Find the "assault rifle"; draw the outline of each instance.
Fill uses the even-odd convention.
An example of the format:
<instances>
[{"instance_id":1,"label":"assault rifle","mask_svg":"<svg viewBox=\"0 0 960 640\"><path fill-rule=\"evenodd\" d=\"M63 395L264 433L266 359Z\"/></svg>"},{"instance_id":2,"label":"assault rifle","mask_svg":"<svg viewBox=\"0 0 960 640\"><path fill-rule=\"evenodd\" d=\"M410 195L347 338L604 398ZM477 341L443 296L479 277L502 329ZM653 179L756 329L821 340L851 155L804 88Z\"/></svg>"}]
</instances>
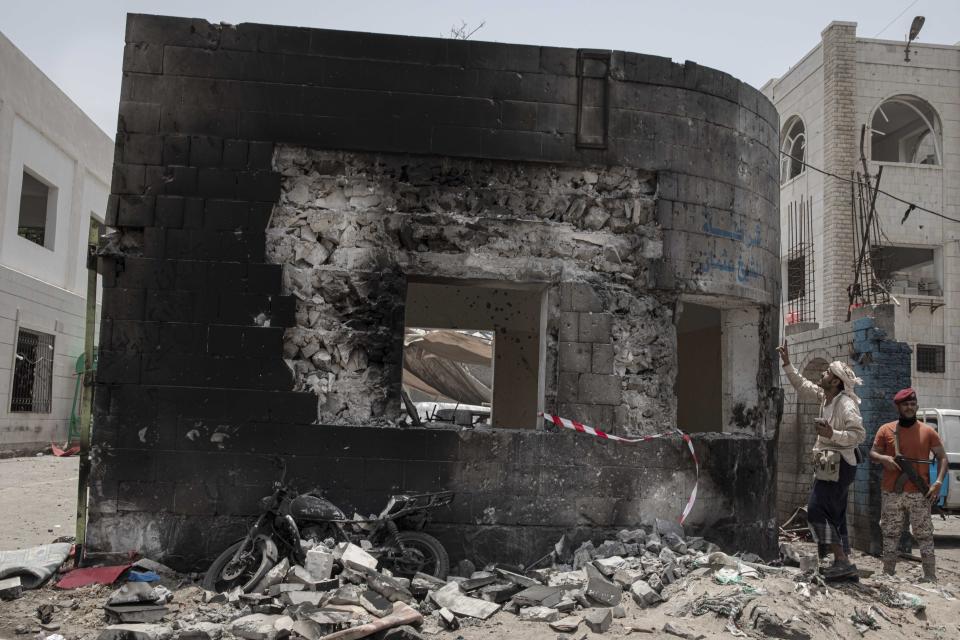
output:
<instances>
[{"instance_id":1,"label":"assault rifle","mask_svg":"<svg viewBox=\"0 0 960 640\"><path fill-rule=\"evenodd\" d=\"M904 486L908 480L914 483L920 490L925 497L930 489L930 485L916 470L912 463L925 464L930 465L932 461L908 458L902 455L896 455L894 459L900 468L901 472L897 479L895 486L895 491L899 493L903 491ZM932 505L933 512L945 519L945 515L942 509L935 500Z\"/></svg>"}]
</instances>

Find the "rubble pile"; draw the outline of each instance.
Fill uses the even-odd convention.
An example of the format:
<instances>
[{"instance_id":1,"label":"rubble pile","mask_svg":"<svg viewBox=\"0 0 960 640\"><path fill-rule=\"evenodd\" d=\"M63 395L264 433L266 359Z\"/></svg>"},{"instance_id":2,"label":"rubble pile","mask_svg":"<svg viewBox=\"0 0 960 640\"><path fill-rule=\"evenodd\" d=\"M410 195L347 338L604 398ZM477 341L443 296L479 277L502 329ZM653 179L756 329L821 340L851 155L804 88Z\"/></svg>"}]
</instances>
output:
<instances>
[{"instance_id":1,"label":"rubble pile","mask_svg":"<svg viewBox=\"0 0 960 640\"><path fill-rule=\"evenodd\" d=\"M447 580L420 573L402 578L383 567L363 547L347 543L305 542L305 562L292 566L286 558L273 567L248 594L239 587L223 593L207 591L156 563L145 562L127 575L130 582L95 592L97 610L80 615L71 631L60 630L57 618L70 613L61 605L34 605L35 624L17 626L17 634L34 634L38 640L285 640L343 640L367 637L400 640L434 637L473 640L492 633L494 637L559 638L578 640L590 634L642 633L693 639L716 636L793 638L883 636L892 630L905 631L913 626L942 632L959 628L952 620L960 610L950 584L935 586L909 585L907 580L877 575L861 583L829 584L813 570L765 564L752 554L728 555L704 539L685 535L680 525L658 519L653 526L621 531L613 539L570 545L564 536L547 555L527 568L496 564L477 569L468 559L460 562ZM933 624L927 603L942 607L949 626ZM74 590L70 606L77 615L84 612Z\"/></svg>"}]
</instances>

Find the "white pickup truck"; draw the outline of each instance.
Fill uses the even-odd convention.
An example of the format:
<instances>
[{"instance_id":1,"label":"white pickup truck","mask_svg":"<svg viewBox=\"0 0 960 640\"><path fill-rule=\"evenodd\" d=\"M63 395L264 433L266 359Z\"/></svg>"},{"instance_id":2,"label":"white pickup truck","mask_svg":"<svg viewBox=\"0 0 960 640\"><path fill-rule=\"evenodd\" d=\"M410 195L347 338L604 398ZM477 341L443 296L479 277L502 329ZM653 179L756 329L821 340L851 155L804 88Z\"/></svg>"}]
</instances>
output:
<instances>
[{"instance_id":1,"label":"white pickup truck","mask_svg":"<svg viewBox=\"0 0 960 640\"><path fill-rule=\"evenodd\" d=\"M941 495L941 506L945 512L960 513L960 410L938 409L919 409L916 418L937 430L947 453L949 468Z\"/></svg>"}]
</instances>

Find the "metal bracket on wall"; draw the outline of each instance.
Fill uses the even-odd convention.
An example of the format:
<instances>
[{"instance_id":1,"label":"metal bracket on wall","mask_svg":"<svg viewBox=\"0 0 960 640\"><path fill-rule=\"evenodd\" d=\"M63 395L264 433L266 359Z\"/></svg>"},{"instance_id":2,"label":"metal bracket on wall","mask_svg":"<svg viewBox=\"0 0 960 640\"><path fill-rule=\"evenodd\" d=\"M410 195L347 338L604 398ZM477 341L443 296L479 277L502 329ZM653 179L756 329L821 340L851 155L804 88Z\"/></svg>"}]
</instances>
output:
<instances>
[{"instance_id":1,"label":"metal bracket on wall","mask_svg":"<svg viewBox=\"0 0 960 640\"><path fill-rule=\"evenodd\" d=\"M609 118L609 75L611 56L611 51L580 49L578 53L577 73L579 80L578 92L577 133L576 146L606 150Z\"/></svg>"},{"instance_id":2,"label":"metal bracket on wall","mask_svg":"<svg viewBox=\"0 0 960 640\"><path fill-rule=\"evenodd\" d=\"M930 300L917 300L909 299L909 313L912 313L917 307L929 307L931 315L939 308L945 306L945 302L938 302Z\"/></svg>"}]
</instances>

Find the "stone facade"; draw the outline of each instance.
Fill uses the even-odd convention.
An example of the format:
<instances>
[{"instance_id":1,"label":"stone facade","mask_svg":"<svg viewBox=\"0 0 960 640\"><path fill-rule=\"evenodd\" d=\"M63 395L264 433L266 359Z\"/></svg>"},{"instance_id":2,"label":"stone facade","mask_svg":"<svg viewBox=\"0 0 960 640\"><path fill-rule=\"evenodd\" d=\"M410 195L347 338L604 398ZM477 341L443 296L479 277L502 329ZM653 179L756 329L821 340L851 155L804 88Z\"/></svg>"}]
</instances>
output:
<instances>
[{"instance_id":1,"label":"stone facade","mask_svg":"<svg viewBox=\"0 0 960 640\"><path fill-rule=\"evenodd\" d=\"M805 123L805 157L811 165L845 177L863 169L860 157L860 127L868 126L864 147L870 173L876 175L882 165L881 189L953 218L960 217L960 146L960 109L955 98L960 87L960 66L957 46L913 42L910 62L904 60L904 42L857 37L855 23L834 22L823 31L821 42L781 77L767 83L762 90L777 106L783 125L796 115ZM960 284L955 224L917 210L902 223L907 206L881 194L876 201L882 246L932 249L934 253L934 276L941 294L911 290L894 292L899 303L891 335L914 348L919 344L944 347L944 372L918 371L915 355L911 378L924 406L954 408L960 401L960 335L958 324ZM781 184L782 247L787 250L787 206L808 199L812 203L813 245L816 321L822 328L845 322L854 263L858 249L851 234L851 185L808 169ZM939 130L940 158L938 165L873 160L869 128L882 103L893 96L911 96L931 106Z\"/></svg>"},{"instance_id":2,"label":"stone facade","mask_svg":"<svg viewBox=\"0 0 960 640\"><path fill-rule=\"evenodd\" d=\"M722 72L643 55L363 34L259 25L214 25L198 20L129 16L110 224L121 229L122 254L108 260L97 387L88 554L104 558L133 548L176 566L200 566L243 528L276 471L264 454L283 455L300 486L318 485L347 510L377 511L390 492L445 487L459 496L431 525L458 557L529 562L567 530L581 539L632 522L677 516L694 479L688 454L678 437L632 448L545 428L535 410L588 420L617 433L649 433L674 427L677 325L685 305L713 306L725 364L720 427L693 439L702 463L699 500L687 523L691 529L740 548L775 554L773 440L779 409L773 362L779 292L775 111L759 93ZM535 345L523 365L536 375L533 386L514 389L530 419L498 426L494 383L494 428L396 428L404 322L432 303L421 294L424 286L490 288L505 300L540 300L523 308L537 322L512 338ZM405 304L419 287L419 306Z\"/></svg>"}]
</instances>

